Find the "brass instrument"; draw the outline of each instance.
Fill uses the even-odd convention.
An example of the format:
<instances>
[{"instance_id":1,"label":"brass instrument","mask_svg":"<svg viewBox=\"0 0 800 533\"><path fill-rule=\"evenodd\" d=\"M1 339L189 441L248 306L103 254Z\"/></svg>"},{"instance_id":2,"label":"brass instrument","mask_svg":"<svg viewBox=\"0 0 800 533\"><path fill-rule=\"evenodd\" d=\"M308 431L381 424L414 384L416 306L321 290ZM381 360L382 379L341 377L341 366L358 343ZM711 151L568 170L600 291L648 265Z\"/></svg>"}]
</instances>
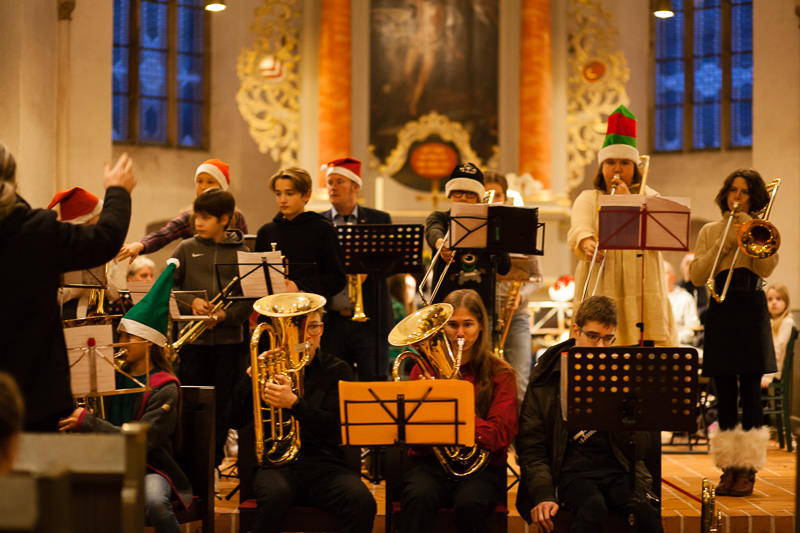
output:
<instances>
[{"instance_id":1,"label":"brass instrument","mask_svg":"<svg viewBox=\"0 0 800 533\"><path fill-rule=\"evenodd\" d=\"M522 285L522 281L510 281L509 291L506 296L502 310L500 311L495 329L499 333L499 337L494 349L495 355L503 359L504 353L503 347L508 334L514 312L519 298Z\"/></svg>"},{"instance_id":2,"label":"brass instrument","mask_svg":"<svg viewBox=\"0 0 800 533\"><path fill-rule=\"evenodd\" d=\"M300 293L284 293L264 297L256 301L253 307L260 314L270 317L271 321L259 323L252 335L250 345L253 394L256 455L259 465L281 466L294 460L299 452L301 443L299 425L294 417L284 413L283 409L271 407L263 398L267 382L277 382L275 375L283 375L291 380L293 391L300 399L303 395L303 372L311 357L306 340L307 327L310 314L324 306L327 299L316 294ZM259 356L259 340L264 332L268 333L271 347L281 351L263 358Z\"/></svg>"},{"instance_id":3,"label":"brass instrument","mask_svg":"<svg viewBox=\"0 0 800 533\"><path fill-rule=\"evenodd\" d=\"M718 266L722 250L722 243L720 246L706 283L712 297L719 303L724 302L732 278L739 252L741 251L750 257L762 259L772 256L780 248L780 235L775 225L767 221L781 180L780 178L767 183L766 188L771 195L767 206L754 213L752 219L744 223L738 232L737 241L738 246L734 253L726 280L721 294L717 294L714 288L714 274ZM733 206L721 242L725 241L739 205L737 201ZM764 218L756 218L762 214Z\"/></svg>"},{"instance_id":4,"label":"brass instrument","mask_svg":"<svg viewBox=\"0 0 800 533\"><path fill-rule=\"evenodd\" d=\"M444 302L428 306L405 318L393 328L389 335L389 343L394 346L411 346L417 351L405 351L396 358L392 371L393 381L399 381L402 362L406 359L413 359L421 369L425 379L461 379L460 369L464 338L458 340L458 352L454 356L448 340L442 329L454 312L453 306ZM456 446L432 447L435 456L450 477L459 478L467 476L484 468L489 461L489 451L481 450L477 445L472 447ZM433 373L427 370L429 364Z\"/></svg>"},{"instance_id":5,"label":"brass instrument","mask_svg":"<svg viewBox=\"0 0 800 533\"><path fill-rule=\"evenodd\" d=\"M352 305L354 306L353 314L350 320L357 322L364 322L369 320L364 311L362 283L360 275L347 275L348 287L348 296Z\"/></svg>"},{"instance_id":6,"label":"brass instrument","mask_svg":"<svg viewBox=\"0 0 800 533\"><path fill-rule=\"evenodd\" d=\"M701 520L700 529L701 533L713 533L721 531L721 511L715 510L715 488L706 477L702 480L701 507Z\"/></svg>"},{"instance_id":7,"label":"brass instrument","mask_svg":"<svg viewBox=\"0 0 800 533\"><path fill-rule=\"evenodd\" d=\"M216 322L216 318L215 313L220 310L226 310L234 301L225 299L240 278L236 276L223 288L224 289L208 302L213 306L209 310L209 314L214 319L200 319L190 322L181 329L178 335L178 339L170 345L167 345L168 357L173 362L179 359L179 353L184 345L193 343L208 327L212 322Z\"/></svg>"}]
</instances>

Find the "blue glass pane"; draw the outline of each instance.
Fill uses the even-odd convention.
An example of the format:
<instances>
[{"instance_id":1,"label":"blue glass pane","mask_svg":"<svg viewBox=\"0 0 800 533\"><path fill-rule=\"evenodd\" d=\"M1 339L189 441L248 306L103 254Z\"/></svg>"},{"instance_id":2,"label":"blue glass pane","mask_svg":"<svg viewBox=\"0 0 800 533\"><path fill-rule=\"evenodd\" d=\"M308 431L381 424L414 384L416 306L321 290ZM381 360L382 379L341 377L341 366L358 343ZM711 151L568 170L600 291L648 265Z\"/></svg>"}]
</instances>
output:
<instances>
[{"instance_id":1,"label":"blue glass pane","mask_svg":"<svg viewBox=\"0 0 800 533\"><path fill-rule=\"evenodd\" d=\"M203 108L202 104L196 104L187 102L179 103L178 128L178 143L182 146L198 147L202 145L202 136Z\"/></svg>"},{"instance_id":2,"label":"blue glass pane","mask_svg":"<svg viewBox=\"0 0 800 533\"><path fill-rule=\"evenodd\" d=\"M680 104L684 103L685 87L685 78L682 60L677 60L658 63L656 69L656 106Z\"/></svg>"},{"instance_id":3,"label":"blue glass pane","mask_svg":"<svg viewBox=\"0 0 800 533\"><path fill-rule=\"evenodd\" d=\"M670 151L681 150L683 147L683 110L682 106L674 106L672 107L657 108L655 116L656 130L656 151Z\"/></svg>"},{"instance_id":4,"label":"blue glass pane","mask_svg":"<svg viewBox=\"0 0 800 533\"><path fill-rule=\"evenodd\" d=\"M717 55L721 53L721 8L717 7L696 8L694 15L694 57L701 56ZM709 4L715 2L697 0L694 4L703 3Z\"/></svg>"},{"instance_id":5,"label":"blue glass pane","mask_svg":"<svg viewBox=\"0 0 800 533\"><path fill-rule=\"evenodd\" d=\"M676 11L673 17L665 19L657 19L656 24L656 60L684 58L684 12Z\"/></svg>"},{"instance_id":6,"label":"blue glass pane","mask_svg":"<svg viewBox=\"0 0 800 533\"><path fill-rule=\"evenodd\" d=\"M731 145L735 147L747 147L752 145L752 101L745 101L743 102L731 102Z\"/></svg>"},{"instance_id":7,"label":"blue glass pane","mask_svg":"<svg viewBox=\"0 0 800 533\"><path fill-rule=\"evenodd\" d=\"M697 149L716 148L720 148L721 126L721 104L717 103L695 105L693 115L693 147Z\"/></svg>"},{"instance_id":8,"label":"blue glass pane","mask_svg":"<svg viewBox=\"0 0 800 533\"><path fill-rule=\"evenodd\" d=\"M113 93L130 93L129 82L129 50L125 47L114 46L113 50L112 77Z\"/></svg>"},{"instance_id":9,"label":"blue glass pane","mask_svg":"<svg viewBox=\"0 0 800 533\"><path fill-rule=\"evenodd\" d=\"M744 4L734 5L731 8L731 52L747 52L752 51L752 4L748 3Z\"/></svg>"},{"instance_id":10,"label":"blue glass pane","mask_svg":"<svg viewBox=\"0 0 800 533\"><path fill-rule=\"evenodd\" d=\"M178 7L178 53L202 53L203 49L203 13L201 9Z\"/></svg>"},{"instance_id":11,"label":"blue glass pane","mask_svg":"<svg viewBox=\"0 0 800 533\"><path fill-rule=\"evenodd\" d=\"M167 50L167 27L168 21L166 0L143 0L140 5L140 45L142 48Z\"/></svg>"},{"instance_id":12,"label":"blue glass pane","mask_svg":"<svg viewBox=\"0 0 800 533\"><path fill-rule=\"evenodd\" d=\"M179 0L178 3L179 6L185 6L194 7L202 9L203 7L203 0Z\"/></svg>"},{"instance_id":13,"label":"blue glass pane","mask_svg":"<svg viewBox=\"0 0 800 533\"><path fill-rule=\"evenodd\" d=\"M179 55L178 60L178 71L177 75L178 89L178 98L184 100L203 100L203 66L202 57L191 56L187 55Z\"/></svg>"},{"instance_id":14,"label":"blue glass pane","mask_svg":"<svg viewBox=\"0 0 800 533\"><path fill-rule=\"evenodd\" d=\"M126 95L122 95L114 94L112 104L112 141L129 141L129 112L128 99Z\"/></svg>"},{"instance_id":15,"label":"blue glass pane","mask_svg":"<svg viewBox=\"0 0 800 533\"><path fill-rule=\"evenodd\" d=\"M694 66L694 99L695 103L720 101L721 97L722 83L721 57L710 57L708 58L696 58Z\"/></svg>"},{"instance_id":16,"label":"blue glass pane","mask_svg":"<svg viewBox=\"0 0 800 533\"><path fill-rule=\"evenodd\" d=\"M166 52L147 50L140 50L139 78L140 86L140 94L143 96L149 96L166 97L167 91L167 56Z\"/></svg>"},{"instance_id":17,"label":"blue glass pane","mask_svg":"<svg viewBox=\"0 0 800 533\"><path fill-rule=\"evenodd\" d=\"M747 53L745 54L733 54L731 57L731 96L732 100L752 100L753 72L752 54Z\"/></svg>"},{"instance_id":18,"label":"blue glass pane","mask_svg":"<svg viewBox=\"0 0 800 533\"><path fill-rule=\"evenodd\" d=\"M167 141L166 112L166 101L158 99L145 98L141 98L139 102L139 140L143 142L156 142L163 143Z\"/></svg>"},{"instance_id":19,"label":"blue glass pane","mask_svg":"<svg viewBox=\"0 0 800 533\"><path fill-rule=\"evenodd\" d=\"M114 0L114 20L113 24L114 38L114 44L123 45L128 45L130 38L130 0Z\"/></svg>"}]
</instances>

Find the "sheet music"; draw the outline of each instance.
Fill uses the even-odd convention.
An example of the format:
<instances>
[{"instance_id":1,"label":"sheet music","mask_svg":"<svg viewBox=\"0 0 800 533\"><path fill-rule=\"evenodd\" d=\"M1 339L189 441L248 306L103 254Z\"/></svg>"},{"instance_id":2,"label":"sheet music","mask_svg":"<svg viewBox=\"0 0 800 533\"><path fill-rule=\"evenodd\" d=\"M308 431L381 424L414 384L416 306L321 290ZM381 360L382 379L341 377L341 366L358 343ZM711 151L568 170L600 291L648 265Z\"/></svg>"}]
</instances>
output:
<instances>
[{"instance_id":1,"label":"sheet music","mask_svg":"<svg viewBox=\"0 0 800 533\"><path fill-rule=\"evenodd\" d=\"M67 328L63 330L66 344L70 368L70 378L73 395L79 396L88 394L92 392L91 381L91 367L94 366L96 378L96 392L108 392L116 389L115 378L115 369L108 361L113 363L114 349L108 345L113 343L113 328L111 324ZM93 366L90 360L86 341L90 338L94 338L96 342L95 359Z\"/></svg>"},{"instance_id":2,"label":"sheet music","mask_svg":"<svg viewBox=\"0 0 800 533\"><path fill-rule=\"evenodd\" d=\"M138 304L144 297L149 291L152 287L154 283L153 281L128 281L127 285L131 298L134 304Z\"/></svg>"},{"instance_id":3,"label":"sheet music","mask_svg":"<svg viewBox=\"0 0 800 533\"><path fill-rule=\"evenodd\" d=\"M486 248L487 244L487 224L488 204L469 204L460 202L452 204L450 213L451 221L450 247L463 248Z\"/></svg>"},{"instance_id":4,"label":"sheet music","mask_svg":"<svg viewBox=\"0 0 800 533\"><path fill-rule=\"evenodd\" d=\"M264 273L264 267L258 265L264 263L268 264L266 270L269 274L272 287L272 294L285 293L287 292L280 251L254 252L245 252L237 252L239 267L239 275L243 296L250 298L259 298L270 294Z\"/></svg>"},{"instance_id":5,"label":"sheet music","mask_svg":"<svg viewBox=\"0 0 800 533\"><path fill-rule=\"evenodd\" d=\"M106 265L104 264L93 268L62 273L61 278L61 286L71 286L93 288L104 288L107 286Z\"/></svg>"}]
</instances>

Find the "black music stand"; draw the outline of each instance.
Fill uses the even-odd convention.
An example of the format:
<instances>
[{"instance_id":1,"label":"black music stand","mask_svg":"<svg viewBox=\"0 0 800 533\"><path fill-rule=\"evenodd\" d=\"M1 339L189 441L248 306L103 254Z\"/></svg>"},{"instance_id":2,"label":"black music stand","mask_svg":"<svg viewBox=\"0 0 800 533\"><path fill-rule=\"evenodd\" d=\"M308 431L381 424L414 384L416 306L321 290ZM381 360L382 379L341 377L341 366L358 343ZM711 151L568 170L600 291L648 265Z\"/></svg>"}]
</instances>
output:
<instances>
[{"instance_id":1,"label":"black music stand","mask_svg":"<svg viewBox=\"0 0 800 533\"><path fill-rule=\"evenodd\" d=\"M361 224L357 225L342 225L336 226L338 237L344 253L346 274L367 274L377 280L384 279L391 275L422 272L422 259L424 226L419 224ZM385 380L385 376L380 376L381 338L380 334L384 320L383 312L384 296L379 283L374 295L377 329L375 351L375 374L374 379L378 381Z\"/></svg>"},{"instance_id":2,"label":"black music stand","mask_svg":"<svg viewBox=\"0 0 800 533\"><path fill-rule=\"evenodd\" d=\"M692 431L696 426L696 418L698 387L698 355L696 349L689 347L593 347L589 348L573 348L561 357L561 409L568 429L617 431L624 430L629 432L629 475L628 522L630 531L636 531L634 515L637 500L636 491L636 458L635 431Z\"/></svg>"}]
</instances>

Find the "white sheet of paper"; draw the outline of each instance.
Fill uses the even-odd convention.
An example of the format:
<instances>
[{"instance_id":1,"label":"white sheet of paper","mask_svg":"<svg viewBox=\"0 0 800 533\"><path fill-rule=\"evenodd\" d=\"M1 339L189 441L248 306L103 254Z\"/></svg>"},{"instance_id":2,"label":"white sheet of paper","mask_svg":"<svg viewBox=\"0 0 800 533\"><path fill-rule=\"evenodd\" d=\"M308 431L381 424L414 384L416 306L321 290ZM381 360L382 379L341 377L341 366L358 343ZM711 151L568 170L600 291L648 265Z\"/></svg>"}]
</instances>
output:
<instances>
[{"instance_id":1,"label":"white sheet of paper","mask_svg":"<svg viewBox=\"0 0 800 533\"><path fill-rule=\"evenodd\" d=\"M250 298L259 298L269 295L268 286L263 271L265 269L259 267L257 271L250 273L258 264L265 262L269 264L267 268L274 294L287 292L280 251L256 252L245 252L238 251L239 273L243 296Z\"/></svg>"},{"instance_id":2,"label":"white sheet of paper","mask_svg":"<svg viewBox=\"0 0 800 533\"><path fill-rule=\"evenodd\" d=\"M144 297L149 291L152 287L154 283L153 281L128 281L127 286L132 300L134 304L138 304Z\"/></svg>"},{"instance_id":3,"label":"white sheet of paper","mask_svg":"<svg viewBox=\"0 0 800 533\"><path fill-rule=\"evenodd\" d=\"M486 248L487 244L487 224L488 204L479 204L453 203L450 210L451 226L450 242L447 246L458 248Z\"/></svg>"},{"instance_id":4,"label":"white sheet of paper","mask_svg":"<svg viewBox=\"0 0 800 533\"><path fill-rule=\"evenodd\" d=\"M113 363L114 349L109 345L113 343L113 332L111 324L67 328L63 330L68 353L70 368L70 378L73 395L80 396L92 392L91 368L94 367L96 378L96 392L108 392L116 389L114 367L109 362ZM94 365L90 360L86 342L90 338L94 338L96 342Z\"/></svg>"}]
</instances>

